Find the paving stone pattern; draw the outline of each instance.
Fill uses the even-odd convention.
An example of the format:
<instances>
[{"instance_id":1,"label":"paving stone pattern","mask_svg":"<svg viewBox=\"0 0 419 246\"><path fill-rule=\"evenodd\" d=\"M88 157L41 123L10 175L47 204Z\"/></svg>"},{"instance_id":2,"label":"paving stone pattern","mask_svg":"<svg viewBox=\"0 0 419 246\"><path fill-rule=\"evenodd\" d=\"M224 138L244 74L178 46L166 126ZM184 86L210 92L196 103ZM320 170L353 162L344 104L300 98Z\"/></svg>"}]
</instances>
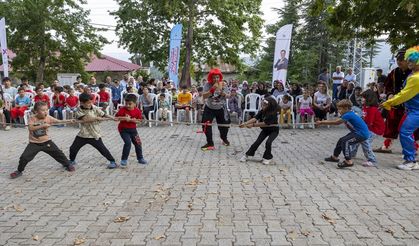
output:
<instances>
[{"instance_id":1,"label":"paving stone pattern","mask_svg":"<svg viewBox=\"0 0 419 246\"><path fill-rule=\"evenodd\" d=\"M241 164L238 160L257 136L260 130L231 128L229 136L232 145L228 147L222 146L215 129L216 151L204 152L198 148L206 142L203 134L197 134L195 126L139 128L145 156L150 163L146 166L138 165L132 149L127 169L107 170L105 159L90 146L83 147L77 158L77 169L75 173L68 173L46 154L40 154L28 166L23 176L15 180L9 179L8 174L16 169L19 156L27 143L27 130L19 129L0 133L0 245L230 245L419 245L419 171L401 171L394 168L401 162L401 150L398 142L393 155L378 154L379 168L366 168L359 165L346 170L338 170L334 164L322 162L323 158L330 155L338 138L348 131L343 128L325 128L313 130L281 130L279 138L274 142L273 152L276 165L264 166L256 160ZM122 141L113 122L108 122L101 125L105 134L104 141L116 159L120 160ZM52 139L67 153L77 132L77 128L51 128ZM364 159L361 148L355 163L360 164ZM376 139L375 147L379 146L382 140ZM260 159L263 148L257 153Z\"/></svg>"}]
</instances>

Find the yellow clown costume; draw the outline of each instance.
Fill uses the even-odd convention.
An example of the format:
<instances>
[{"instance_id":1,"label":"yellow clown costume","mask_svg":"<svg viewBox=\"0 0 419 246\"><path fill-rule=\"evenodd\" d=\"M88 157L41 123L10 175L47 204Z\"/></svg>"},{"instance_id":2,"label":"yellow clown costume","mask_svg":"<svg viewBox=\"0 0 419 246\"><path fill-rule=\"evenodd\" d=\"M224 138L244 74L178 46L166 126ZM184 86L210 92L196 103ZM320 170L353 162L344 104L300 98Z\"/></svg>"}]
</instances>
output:
<instances>
[{"instance_id":1,"label":"yellow clown costume","mask_svg":"<svg viewBox=\"0 0 419 246\"><path fill-rule=\"evenodd\" d=\"M383 103L383 107L389 111L392 107L404 103L407 112L407 116L400 129L400 141L402 146L405 163L398 166L399 169L410 170L415 169L419 169L419 164L417 164L415 158L416 152L414 139L412 135L415 130L419 128L419 46L415 46L407 50L405 56L406 59L409 63L414 65L412 74L408 77L404 88L392 98Z\"/></svg>"}]
</instances>

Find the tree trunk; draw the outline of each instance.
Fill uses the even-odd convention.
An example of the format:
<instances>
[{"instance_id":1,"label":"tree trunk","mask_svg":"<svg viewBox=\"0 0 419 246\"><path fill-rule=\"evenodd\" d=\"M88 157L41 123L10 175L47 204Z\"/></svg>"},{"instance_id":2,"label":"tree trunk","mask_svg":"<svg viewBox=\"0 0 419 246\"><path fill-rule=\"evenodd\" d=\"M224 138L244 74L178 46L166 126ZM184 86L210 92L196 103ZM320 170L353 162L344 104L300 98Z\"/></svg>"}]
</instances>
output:
<instances>
[{"instance_id":1,"label":"tree trunk","mask_svg":"<svg viewBox=\"0 0 419 246\"><path fill-rule=\"evenodd\" d=\"M45 55L41 55L39 62L39 64L36 78L36 82L39 83L43 83L44 81L44 75L46 63L46 57Z\"/></svg>"},{"instance_id":2,"label":"tree trunk","mask_svg":"<svg viewBox=\"0 0 419 246\"><path fill-rule=\"evenodd\" d=\"M188 20L188 27L187 36L185 44L186 48L186 57L184 65L182 71L180 86L186 85L186 86L190 87L191 85L191 80L190 71L191 63L192 49L193 35L194 9L194 0L190 0L189 9L190 10Z\"/></svg>"},{"instance_id":3,"label":"tree trunk","mask_svg":"<svg viewBox=\"0 0 419 246\"><path fill-rule=\"evenodd\" d=\"M42 38L40 45L40 52L39 63L37 72L36 77L36 82L39 83L43 83L44 81L44 75L46 63L46 56L47 58L46 52L45 33L45 22L42 23L44 24L43 26L42 35L44 35L40 38Z\"/></svg>"}]
</instances>

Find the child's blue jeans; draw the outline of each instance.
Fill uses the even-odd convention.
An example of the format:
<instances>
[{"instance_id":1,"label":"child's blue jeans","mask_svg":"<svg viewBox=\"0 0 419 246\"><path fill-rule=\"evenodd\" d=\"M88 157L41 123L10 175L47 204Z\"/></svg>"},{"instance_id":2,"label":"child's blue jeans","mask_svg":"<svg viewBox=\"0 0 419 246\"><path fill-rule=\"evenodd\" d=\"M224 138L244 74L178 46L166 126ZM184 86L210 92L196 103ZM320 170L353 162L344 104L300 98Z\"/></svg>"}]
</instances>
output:
<instances>
[{"instance_id":1,"label":"child's blue jeans","mask_svg":"<svg viewBox=\"0 0 419 246\"><path fill-rule=\"evenodd\" d=\"M142 144L136 128L124 128L120 133L121 136L124 142L123 150L121 160L126 160L128 159L131 148L131 143L134 145L137 157L137 161L143 158L142 149Z\"/></svg>"},{"instance_id":2,"label":"child's blue jeans","mask_svg":"<svg viewBox=\"0 0 419 246\"><path fill-rule=\"evenodd\" d=\"M54 116L54 112L57 111L58 115L58 119L61 120L63 119L63 113L62 115L63 107L56 107L54 106L50 108L49 113L53 118Z\"/></svg>"},{"instance_id":3,"label":"child's blue jeans","mask_svg":"<svg viewBox=\"0 0 419 246\"><path fill-rule=\"evenodd\" d=\"M372 145L373 141L376 136L377 135L370 131L370 137L366 140L361 143L355 144L352 149L352 153L351 155L352 157L356 157L359 145L361 145L363 152L365 157L369 162L376 163L376 158L374 153L372 149Z\"/></svg>"}]
</instances>

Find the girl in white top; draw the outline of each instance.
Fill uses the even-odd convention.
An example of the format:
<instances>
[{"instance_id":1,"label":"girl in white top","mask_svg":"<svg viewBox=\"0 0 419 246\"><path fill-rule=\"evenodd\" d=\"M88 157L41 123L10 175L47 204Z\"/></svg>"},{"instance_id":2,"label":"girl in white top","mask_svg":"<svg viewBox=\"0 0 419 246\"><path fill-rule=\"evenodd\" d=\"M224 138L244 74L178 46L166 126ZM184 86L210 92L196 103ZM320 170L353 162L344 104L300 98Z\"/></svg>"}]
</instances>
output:
<instances>
[{"instance_id":1,"label":"girl in white top","mask_svg":"<svg viewBox=\"0 0 419 246\"><path fill-rule=\"evenodd\" d=\"M312 98L308 95L310 94L309 90L304 90L303 95L303 96L298 99L297 105L297 109L300 115L300 122L303 123L310 121L314 114L312 107ZM304 125L301 125L300 128L303 129L304 129Z\"/></svg>"},{"instance_id":2,"label":"girl in white top","mask_svg":"<svg viewBox=\"0 0 419 246\"><path fill-rule=\"evenodd\" d=\"M318 86L318 91L314 94L313 109L315 113L315 118L316 116L317 120L322 120L326 119L327 114L330 110L331 104L331 98L327 93L327 87L325 83L319 81Z\"/></svg>"}]
</instances>

